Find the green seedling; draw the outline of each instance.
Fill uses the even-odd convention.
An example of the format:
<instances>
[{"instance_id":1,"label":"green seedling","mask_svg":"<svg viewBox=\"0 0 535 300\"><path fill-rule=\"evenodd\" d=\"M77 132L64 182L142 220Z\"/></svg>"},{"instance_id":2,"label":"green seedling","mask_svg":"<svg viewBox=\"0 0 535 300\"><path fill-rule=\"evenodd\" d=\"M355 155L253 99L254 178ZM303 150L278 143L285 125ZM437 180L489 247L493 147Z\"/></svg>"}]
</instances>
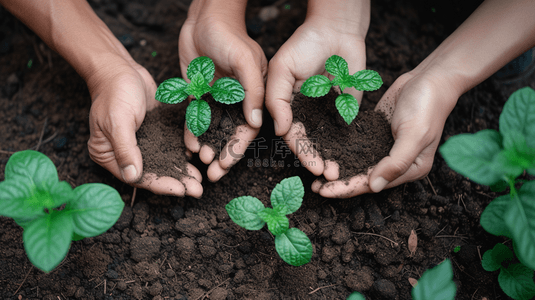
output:
<instances>
[{"instance_id":1,"label":"green seedling","mask_svg":"<svg viewBox=\"0 0 535 300\"><path fill-rule=\"evenodd\" d=\"M426 271L423 274L415 287L413 287L411 292L413 300L427 300L432 299L451 300L455 299L456 290L456 286L453 280L453 273L450 260L447 259L433 268ZM365 300L365 297L361 294L357 292L353 292L346 300Z\"/></svg>"},{"instance_id":2,"label":"green seedling","mask_svg":"<svg viewBox=\"0 0 535 300\"><path fill-rule=\"evenodd\" d=\"M461 246L456 246L453 251L455 252L453 253L457 253L461 250Z\"/></svg>"},{"instance_id":3,"label":"green seedling","mask_svg":"<svg viewBox=\"0 0 535 300\"><path fill-rule=\"evenodd\" d=\"M358 102L354 96L343 93L344 89L352 87L360 91L373 91L379 89L383 83L381 77L376 71L370 70L361 70L352 75L349 74L349 70L347 62L340 56L334 55L327 59L325 66L326 70L335 78L331 81L328 77L321 75L315 75L307 79L303 84L300 91L304 95L310 97L318 97L325 96L333 86L339 86L341 93L335 100L335 106L342 117L348 125L355 119L358 114L359 108Z\"/></svg>"},{"instance_id":4,"label":"green seedling","mask_svg":"<svg viewBox=\"0 0 535 300\"><path fill-rule=\"evenodd\" d=\"M506 246L500 243L499 243L494 246L494 248L485 252L482 258L482 265L485 270L490 272L500 270L498 281L501 288L508 296L514 299L529 300L535 298L535 284L533 280L533 270L532 270L521 263L512 263L514 256L513 252Z\"/></svg>"},{"instance_id":5,"label":"green seedling","mask_svg":"<svg viewBox=\"0 0 535 300\"><path fill-rule=\"evenodd\" d=\"M495 199L486 207L481 216L480 223L485 230L494 235L507 237L513 240L513 247L520 262L531 270L535 270L535 181L528 181L516 179L525 172L535 176L535 91L527 86L513 93L505 104L499 119L499 131L488 129L472 134L461 134L450 138L440 147L440 151L446 162L453 170L479 184L490 186L493 191L500 192L509 187L509 194L501 196ZM522 184L518 190L516 184ZM506 288L501 288L507 293Z\"/></svg>"},{"instance_id":6,"label":"green seedling","mask_svg":"<svg viewBox=\"0 0 535 300\"><path fill-rule=\"evenodd\" d=\"M240 83L235 79L227 77L219 78L211 87L209 84L214 78L215 70L215 66L212 60L207 57L197 57L188 65L187 72L187 77L190 81L189 85L183 78L171 78L166 80L159 85L156 92L155 99L161 102L169 104L176 104L185 100L188 96L192 95L195 99L190 102L186 110L186 124L188 129L197 137L201 135L208 130L211 122L211 110L207 102L201 98L204 94L209 93L212 95L215 101L226 104L234 104L243 100L245 96L244 90Z\"/></svg>"},{"instance_id":7,"label":"green seedling","mask_svg":"<svg viewBox=\"0 0 535 300\"><path fill-rule=\"evenodd\" d=\"M304 188L301 179L295 176L283 180L275 186L271 194L271 203L273 208L265 207L259 199L251 196L244 196L233 199L225 207L231 219L238 225L248 230L261 230L267 222L268 229L275 237L275 248L281 258L287 263L294 266L300 266L309 262L313 253L312 245L308 237L300 230L296 228L289 228L289 221L286 215L293 213L298 210L302 203L304 194Z\"/></svg>"},{"instance_id":8,"label":"green seedling","mask_svg":"<svg viewBox=\"0 0 535 300\"><path fill-rule=\"evenodd\" d=\"M23 234L23 242L26 253L31 263L42 271L49 272L61 263L68 251L72 240L77 240L102 234L115 224L121 214L124 204L118 192L113 188L103 184L95 183L84 184L74 189L65 181L59 181L55 165L48 157L38 151L26 150L13 154L9 159L5 168L5 181L0 182L0 215L11 218L24 229Z\"/></svg>"}]
</instances>

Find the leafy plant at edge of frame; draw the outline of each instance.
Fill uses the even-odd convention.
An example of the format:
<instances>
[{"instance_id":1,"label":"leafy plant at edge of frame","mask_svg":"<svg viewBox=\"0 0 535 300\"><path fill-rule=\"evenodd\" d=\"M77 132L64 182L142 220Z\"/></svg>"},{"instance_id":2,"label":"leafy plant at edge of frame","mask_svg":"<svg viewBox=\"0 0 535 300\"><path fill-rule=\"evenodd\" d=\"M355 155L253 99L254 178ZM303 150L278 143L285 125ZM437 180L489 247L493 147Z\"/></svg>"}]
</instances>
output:
<instances>
[{"instance_id":1,"label":"leafy plant at edge of frame","mask_svg":"<svg viewBox=\"0 0 535 300\"><path fill-rule=\"evenodd\" d=\"M500 270L499 281L503 291L515 299L531 299L535 294L535 285L533 281L533 271L535 267L535 181L526 181L516 179L525 172L535 176L535 91L529 87L525 87L514 92L505 104L499 119L499 131L488 129L472 134L462 134L451 137L440 147L440 151L446 162L453 170L479 184L490 186L493 191L500 192L509 187L509 194L498 197L487 206L481 215L480 223L485 230L494 235L507 237L513 240L513 247L516 254L521 263L510 269L500 266L503 261L495 262L491 270ZM519 280L500 280L502 273L508 273ZM524 282L525 268L531 272L529 283ZM519 190L515 187L518 183L523 183ZM484 263L488 265L489 255ZM521 270L517 272L511 272L507 270Z\"/></svg>"},{"instance_id":2,"label":"leafy plant at edge of frame","mask_svg":"<svg viewBox=\"0 0 535 300\"><path fill-rule=\"evenodd\" d=\"M276 185L271 194L271 203L273 208L265 207L259 199L251 196L241 196L230 201L225 208L231 219L238 225L248 230L261 230L267 222L268 229L275 237L275 248L280 257L287 263L294 266L300 266L309 262L313 253L312 245L308 237L300 230L296 228L289 228L289 221L286 215L293 213L298 210L302 203L304 194L304 188L301 179L297 176L284 179Z\"/></svg>"},{"instance_id":3,"label":"leafy plant at edge of frame","mask_svg":"<svg viewBox=\"0 0 535 300\"><path fill-rule=\"evenodd\" d=\"M190 81L189 85L184 79L176 77L168 79L161 83L158 87L155 95L155 99L166 104L175 104L180 103L185 100L188 96L192 95L195 99L190 102L186 110L186 124L188 129L197 137L201 135L208 130L211 122L211 110L207 102L201 98L204 94L209 93L212 95L215 101L226 104L234 104L242 101L245 96L244 90L240 83L234 78L224 77L216 80L212 86L208 84L214 79L215 71L215 65L211 59L203 56L193 59L188 66L186 75Z\"/></svg>"},{"instance_id":4,"label":"leafy plant at edge of frame","mask_svg":"<svg viewBox=\"0 0 535 300\"><path fill-rule=\"evenodd\" d=\"M310 97L318 97L325 96L333 86L340 86L341 94L335 99L335 105L338 111L344 120L349 126L358 114L359 108L358 102L353 95L343 93L344 89L352 87L360 91L374 91L380 88L383 83L381 77L376 71L370 70L361 70L352 75L349 74L349 70L347 62L341 56L333 55L326 60L325 67L327 71L335 77L332 81L327 77L323 75L315 75L307 79L303 84L300 91L304 95Z\"/></svg>"},{"instance_id":5,"label":"leafy plant at edge of frame","mask_svg":"<svg viewBox=\"0 0 535 300\"><path fill-rule=\"evenodd\" d=\"M23 228L23 241L26 254L33 265L46 272L50 272L59 265L67 254L72 240L78 240L99 235L108 230L120 217L124 204L118 192L110 186L99 183L87 183L73 189L66 181L59 181L55 165L45 154L32 150L18 151L10 157L5 168L5 180L0 183L0 215L12 218L17 224Z\"/></svg>"}]
</instances>

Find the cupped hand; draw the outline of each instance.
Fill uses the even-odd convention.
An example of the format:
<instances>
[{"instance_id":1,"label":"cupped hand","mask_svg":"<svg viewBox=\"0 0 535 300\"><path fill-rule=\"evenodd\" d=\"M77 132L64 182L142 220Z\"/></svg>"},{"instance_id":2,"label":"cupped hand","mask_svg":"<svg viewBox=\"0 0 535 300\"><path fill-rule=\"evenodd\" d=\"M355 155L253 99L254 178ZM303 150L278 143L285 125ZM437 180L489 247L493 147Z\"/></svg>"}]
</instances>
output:
<instances>
[{"instance_id":1,"label":"cupped hand","mask_svg":"<svg viewBox=\"0 0 535 300\"><path fill-rule=\"evenodd\" d=\"M376 106L375 110L384 112L390 124L395 142L388 156L384 157L377 165L370 168L367 174L357 175L345 180L326 182L317 179L312 186L313 191L325 197L332 198L347 198L366 193L376 192L408 182L424 178L430 172L433 162L435 153L439 143L445 122L460 95L453 89L441 83L441 78L425 73L409 72L399 77L383 96Z\"/></svg>"},{"instance_id":2,"label":"cupped hand","mask_svg":"<svg viewBox=\"0 0 535 300\"><path fill-rule=\"evenodd\" d=\"M266 106L274 121L276 135L283 136L289 147L297 156L303 165L316 176L323 175L329 180L338 180L338 165L332 161L324 161L317 152L305 151L300 151L300 145L309 143L304 126L299 122L293 123L293 117L291 108L292 94L298 92L304 81L314 75L322 74L332 79L325 69L325 62L331 55L339 55L347 61L350 75L366 68L366 56L364 39L366 30L358 34L351 32L341 32L335 23L312 20L313 21L305 21L279 50L269 63L268 76L266 88ZM351 94L357 99L360 105L363 93L352 88L348 88L343 92Z\"/></svg>"},{"instance_id":3,"label":"cupped hand","mask_svg":"<svg viewBox=\"0 0 535 300\"><path fill-rule=\"evenodd\" d=\"M188 195L198 198L202 195L203 189L200 183L202 179L200 172L192 165L188 163L187 170L189 176L185 176L180 181L170 177L159 177L155 174L144 174L141 153L138 146L135 133L142 124L146 111L153 109L159 103L154 99L156 88L156 84L147 70L136 63L132 60L117 56L112 58L98 73L92 75L87 81L92 100L92 104L89 117L90 131L90 138L88 142L89 154L92 159L122 181L134 186L146 189L158 194L181 196Z\"/></svg>"},{"instance_id":4,"label":"cupped hand","mask_svg":"<svg viewBox=\"0 0 535 300\"><path fill-rule=\"evenodd\" d=\"M233 77L240 81L245 91L245 98L243 102L243 111L247 124L238 126L234 134L223 148L221 153L230 153L234 155L221 155L216 158L215 153L210 146L201 144L197 138L186 128L184 138L187 148L194 153L199 153L200 160L209 165L207 172L208 179L213 182L217 181L229 171L230 167L240 160L249 144L257 135L262 124L262 114L264 99L264 83L267 70L267 60L260 46L247 35L244 21L239 18L223 14L207 13L207 9L199 9L203 1L194 1L190 7L188 18L182 27L179 39L179 55L182 74L186 74L188 64L195 58L201 56L206 56L212 59L216 67L214 81L222 77Z\"/></svg>"}]
</instances>

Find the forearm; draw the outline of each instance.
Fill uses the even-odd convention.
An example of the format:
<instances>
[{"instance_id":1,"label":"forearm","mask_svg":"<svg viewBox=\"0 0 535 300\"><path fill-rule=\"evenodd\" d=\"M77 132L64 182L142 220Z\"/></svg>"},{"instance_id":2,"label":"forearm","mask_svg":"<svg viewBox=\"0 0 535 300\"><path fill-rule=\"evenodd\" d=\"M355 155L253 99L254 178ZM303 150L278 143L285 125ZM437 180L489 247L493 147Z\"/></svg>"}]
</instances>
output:
<instances>
[{"instance_id":1,"label":"forearm","mask_svg":"<svg viewBox=\"0 0 535 300\"><path fill-rule=\"evenodd\" d=\"M312 20L318 20L321 22L334 25L341 33L347 33L357 35L363 39L365 38L369 27L370 19L370 0L308 0L307 16L306 17L307 21Z\"/></svg>"},{"instance_id":2,"label":"forearm","mask_svg":"<svg viewBox=\"0 0 535 300\"><path fill-rule=\"evenodd\" d=\"M39 36L49 47L63 56L74 69L87 81L93 74L107 65L106 61L118 56L131 59L128 53L103 22L97 16L85 0L0 0L1 4Z\"/></svg>"},{"instance_id":3,"label":"forearm","mask_svg":"<svg viewBox=\"0 0 535 300\"><path fill-rule=\"evenodd\" d=\"M504 1L500 0L487 0L451 35L428 57L415 70L427 72L443 79L445 83L456 89L459 96L484 80L489 77L507 63L535 45L535 1L529 0Z\"/></svg>"}]
</instances>

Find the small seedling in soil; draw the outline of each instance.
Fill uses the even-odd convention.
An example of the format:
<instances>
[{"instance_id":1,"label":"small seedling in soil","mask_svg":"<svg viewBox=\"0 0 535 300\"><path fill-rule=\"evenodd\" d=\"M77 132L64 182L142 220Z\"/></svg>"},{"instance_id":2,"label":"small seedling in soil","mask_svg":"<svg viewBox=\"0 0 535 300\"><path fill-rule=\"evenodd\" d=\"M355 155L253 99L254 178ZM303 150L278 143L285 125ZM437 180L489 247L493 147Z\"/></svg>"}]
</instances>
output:
<instances>
[{"instance_id":1,"label":"small seedling in soil","mask_svg":"<svg viewBox=\"0 0 535 300\"><path fill-rule=\"evenodd\" d=\"M455 252L453 253L457 253L461 250L461 246L456 246L453 251Z\"/></svg>"},{"instance_id":2,"label":"small seedling in soil","mask_svg":"<svg viewBox=\"0 0 535 300\"><path fill-rule=\"evenodd\" d=\"M124 204L118 192L110 186L98 183L92 183L84 184L74 189L65 181L59 181L55 165L48 157L38 151L26 150L13 154L9 159L5 168L5 181L0 182L0 215L12 218L17 224L23 228L23 242L26 253L31 263L38 268L46 272L50 272L61 263L68 251L72 240L80 240L86 237L92 237L102 234L115 224L122 212Z\"/></svg>"},{"instance_id":3,"label":"small seedling in soil","mask_svg":"<svg viewBox=\"0 0 535 300\"><path fill-rule=\"evenodd\" d=\"M271 203L273 208L265 207L259 199L251 196L244 196L233 199L225 207L231 219L240 226L248 230L259 230L263 228L266 223L270 232L275 236L275 248L281 258L287 263L294 266L300 266L309 262L313 253L312 245L308 237L300 230L296 228L289 228L289 221L286 215L293 213L298 210L302 203L304 194L304 188L301 180L297 175L283 180L275 186L271 194Z\"/></svg>"},{"instance_id":4,"label":"small seedling in soil","mask_svg":"<svg viewBox=\"0 0 535 300\"><path fill-rule=\"evenodd\" d=\"M327 59L325 66L326 70L335 78L331 81L328 77L321 75L315 75L307 79L303 84L300 90L303 95L310 97L321 97L326 95L333 86L339 86L341 93L335 100L335 104L338 111L348 125L353 121L358 114L359 108L358 102L354 96L343 93L344 89L352 87L360 91L374 91L380 88L383 83L381 77L376 71L370 70L361 70L352 75L349 74L349 70L347 62L340 56L334 55Z\"/></svg>"},{"instance_id":5,"label":"small seedling in soil","mask_svg":"<svg viewBox=\"0 0 535 300\"><path fill-rule=\"evenodd\" d=\"M211 110L207 102L201 98L204 94L209 93L212 95L215 101L226 104L234 104L240 102L244 99L245 95L243 87L236 79L225 77L216 80L212 86L208 85L214 78L215 70L215 66L212 60L207 57L197 57L188 65L187 72L187 77L190 81L189 85L183 78L171 78L166 80L159 85L156 92L155 99L166 104L176 104L181 102L191 95L195 98L189 104L186 110L186 124L188 129L197 137L201 135L208 130L211 122Z\"/></svg>"},{"instance_id":6,"label":"small seedling in soil","mask_svg":"<svg viewBox=\"0 0 535 300\"><path fill-rule=\"evenodd\" d=\"M529 87L525 87L514 92L505 104L499 119L499 131L488 129L472 134L461 134L450 138L440 147L440 151L446 162L453 170L479 184L490 186L493 191L502 192L509 186L509 194L501 196L493 200L485 209L481 215L480 223L485 230L494 235L507 237L513 240L513 247L519 260L523 266L514 267L522 272L509 272L501 271L499 277L500 285L505 293L516 299L531 299L535 294L535 285L533 281L533 272L535 265L535 181L520 180L516 178L526 172L535 176L535 91ZM500 281L505 273L514 276L516 280ZM528 281L524 280L524 268L529 269L531 273ZM513 289L515 294L509 294Z\"/></svg>"},{"instance_id":7,"label":"small seedling in soil","mask_svg":"<svg viewBox=\"0 0 535 300\"><path fill-rule=\"evenodd\" d=\"M417 284L413 287L411 292L413 300L426 300L433 299L452 300L455 298L456 290L456 286L453 280L453 273L450 260L447 259L433 268L424 272ZM363 295L357 292L353 292L346 300L364 300L365 298Z\"/></svg>"}]
</instances>

